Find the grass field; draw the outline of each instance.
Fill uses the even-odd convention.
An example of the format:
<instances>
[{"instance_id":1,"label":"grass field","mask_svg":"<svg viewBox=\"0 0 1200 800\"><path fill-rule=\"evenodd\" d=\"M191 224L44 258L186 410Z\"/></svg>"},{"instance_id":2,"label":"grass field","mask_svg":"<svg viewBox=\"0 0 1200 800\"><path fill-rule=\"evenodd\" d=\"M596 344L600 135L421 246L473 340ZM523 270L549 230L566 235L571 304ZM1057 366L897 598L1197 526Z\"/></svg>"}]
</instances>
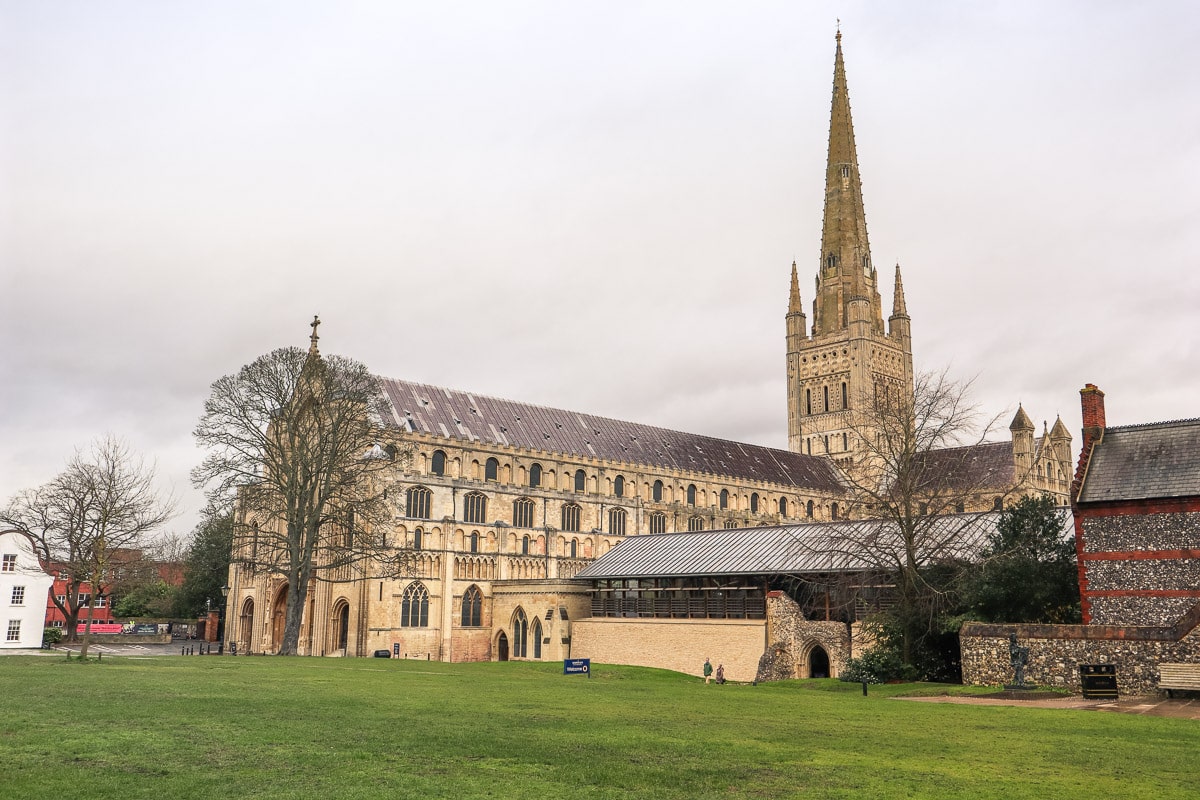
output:
<instances>
[{"instance_id":1,"label":"grass field","mask_svg":"<svg viewBox=\"0 0 1200 800\"><path fill-rule=\"evenodd\" d=\"M1082 711L908 703L888 698L916 687L873 687L869 698L855 685L824 681L717 687L672 672L598 665L592 678L562 676L560 664L453 664L357 659L174 657L78 664L53 657L0 657L0 798L458 798L1007 798L1195 798L1200 796L1200 726L1193 721Z\"/></svg>"}]
</instances>

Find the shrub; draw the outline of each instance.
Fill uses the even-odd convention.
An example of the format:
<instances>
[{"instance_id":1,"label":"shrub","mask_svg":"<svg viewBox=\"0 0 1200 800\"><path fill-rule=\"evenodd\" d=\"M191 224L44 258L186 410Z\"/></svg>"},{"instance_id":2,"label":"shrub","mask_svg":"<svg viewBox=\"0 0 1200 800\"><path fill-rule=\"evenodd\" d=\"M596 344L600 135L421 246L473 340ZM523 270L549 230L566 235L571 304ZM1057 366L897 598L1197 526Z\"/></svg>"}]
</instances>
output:
<instances>
[{"instance_id":1,"label":"shrub","mask_svg":"<svg viewBox=\"0 0 1200 800\"><path fill-rule=\"evenodd\" d=\"M62 629L55 627L45 627L43 633L43 645L55 645L61 642L63 637Z\"/></svg>"},{"instance_id":2,"label":"shrub","mask_svg":"<svg viewBox=\"0 0 1200 800\"><path fill-rule=\"evenodd\" d=\"M841 680L849 682L879 684L895 680L912 680L917 677L912 667L907 667L892 648L881 647L872 650L857 658L850 659L840 676Z\"/></svg>"}]
</instances>

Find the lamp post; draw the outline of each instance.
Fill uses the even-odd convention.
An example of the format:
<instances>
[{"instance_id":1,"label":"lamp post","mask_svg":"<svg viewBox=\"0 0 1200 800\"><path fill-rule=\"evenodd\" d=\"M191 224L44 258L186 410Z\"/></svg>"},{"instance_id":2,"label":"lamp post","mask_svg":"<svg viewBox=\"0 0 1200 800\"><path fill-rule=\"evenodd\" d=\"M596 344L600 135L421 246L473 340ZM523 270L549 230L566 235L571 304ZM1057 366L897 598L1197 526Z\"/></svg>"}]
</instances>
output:
<instances>
[{"instance_id":1,"label":"lamp post","mask_svg":"<svg viewBox=\"0 0 1200 800\"><path fill-rule=\"evenodd\" d=\"M218 624L219 638L223 644L225 638L224 623L224 619L227 615L227 606L228 596L231 588L227 581L220 589L223 601L219 611L219 620Z\"/></svg>"}]
</instances>

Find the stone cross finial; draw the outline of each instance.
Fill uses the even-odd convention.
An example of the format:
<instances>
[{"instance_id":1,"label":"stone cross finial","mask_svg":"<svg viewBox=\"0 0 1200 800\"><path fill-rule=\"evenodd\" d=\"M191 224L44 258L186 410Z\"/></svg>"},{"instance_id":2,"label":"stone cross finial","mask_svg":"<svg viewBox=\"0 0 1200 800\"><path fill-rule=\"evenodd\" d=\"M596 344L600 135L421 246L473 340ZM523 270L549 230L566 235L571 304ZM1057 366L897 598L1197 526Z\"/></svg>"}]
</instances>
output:
<instances>
[{"instance_id":1,"label":"stone cross finial","mask_svg":"<svg viewBox=\"0 0 1200 800\"><path fill-rule=\"evenodd\" d=\"M314 315L313 321L310 325L313 330L310 340L310 353L315 355L318 351L318 347L317 343L319 338L317 331L320 321L318 316Z\"/></svg>"}]
</instances>

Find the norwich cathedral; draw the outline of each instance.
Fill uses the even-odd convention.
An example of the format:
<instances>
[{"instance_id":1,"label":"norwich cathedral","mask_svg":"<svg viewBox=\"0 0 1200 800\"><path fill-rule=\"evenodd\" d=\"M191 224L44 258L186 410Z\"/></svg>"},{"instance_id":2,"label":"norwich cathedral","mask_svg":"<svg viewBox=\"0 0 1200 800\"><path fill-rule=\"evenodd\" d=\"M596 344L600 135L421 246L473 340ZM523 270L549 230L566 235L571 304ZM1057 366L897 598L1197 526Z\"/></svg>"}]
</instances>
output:
<instances>
[{"instance_id":1,"label":"norwich cathedral","mask_svg":"<svg viewBox=\"0 0 1200 800\"><path fill-rule=\"evenodd\" d=\"M393 479L402 494L390 542L406 552L410 575L384 578L365 570L342 582L315 581L310 588L301 629L301 654L363 656L385 649L398 657L466 661L579 657L696 671L707 656L724 662L732 680L751 680L765 651L774 647L784 676L835 675L848 654L851 620L835 619L816 597L792 597L771 580L773 554L849 521L846 473L863 455L862 431L847 422L854 404L913 394L914 379L912 336L899 265L881 271L895 276L887 319L879 271L871 256L840 34L837 38L819 260L802 271L796 264L780 266L778 312L785 312L787 451L390 378L382 379L390 419L412 451L409 459L397 459ZM1016 495L1049 492L1066 506L1072 471L1071 438L1060 420L1039 435L1024 409L1018 409L1007 440L974 445L969 460L993 476L992 484L955 512L996 511ZM241 652L268 653L279 649L288 586L281 576L244 571L234 560L225 638ZM810 315L806 311L800 277L815 269ZM686 563L672 561L672 542L690 542ZM790 562L786 569L803 572L808 566Z\"/></svg>"}]
</instances>

